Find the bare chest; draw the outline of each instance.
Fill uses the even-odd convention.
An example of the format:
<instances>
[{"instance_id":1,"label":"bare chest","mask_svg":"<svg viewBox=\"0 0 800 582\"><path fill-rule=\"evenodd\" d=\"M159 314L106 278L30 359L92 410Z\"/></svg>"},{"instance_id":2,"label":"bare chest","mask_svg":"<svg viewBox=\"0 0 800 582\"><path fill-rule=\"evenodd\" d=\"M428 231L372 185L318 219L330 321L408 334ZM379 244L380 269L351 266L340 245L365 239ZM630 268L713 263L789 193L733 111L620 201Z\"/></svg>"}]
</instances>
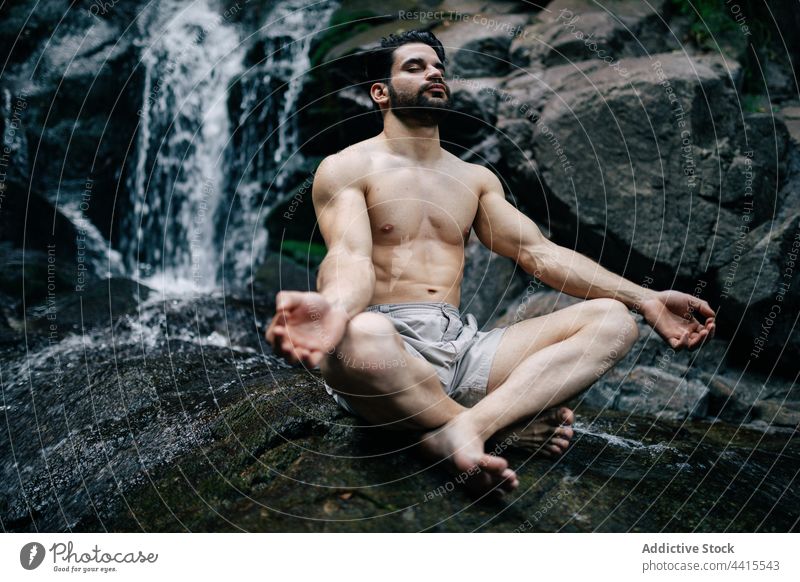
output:
<instances>
[{"instance_id":1,"label":"bare chest","mask_svg":"<svg viewBox=\"0 0 800 582\"><path fill-rule=\"evenodd\" d=\"M457 178L443 172L419 169L391 169L376 174L371 178L366 197L374 244L393 245L418 240L431 240L461 246L465 244L477 212L478 202L478 188L467 180Z\"/></svg>"}]
</instances>

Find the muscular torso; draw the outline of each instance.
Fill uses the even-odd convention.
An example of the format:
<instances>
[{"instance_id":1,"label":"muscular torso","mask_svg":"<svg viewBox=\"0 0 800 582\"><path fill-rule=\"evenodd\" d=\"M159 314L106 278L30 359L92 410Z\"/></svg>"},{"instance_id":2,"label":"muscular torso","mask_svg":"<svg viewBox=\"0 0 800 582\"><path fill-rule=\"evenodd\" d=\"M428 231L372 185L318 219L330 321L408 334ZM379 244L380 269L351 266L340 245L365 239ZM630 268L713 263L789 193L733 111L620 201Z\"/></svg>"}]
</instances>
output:
<instances>
[{"instance_id":1,"label":"muscular torso","mask_svg":"<svg viewBox=\"0 0 800 582\"><path fill-rule=\"evenodd\" d=\"M474 165L467 163L444 151L435 165L420 165L391 153L372 149L369 170L364 179L364 192L370 220L373 248L372 257L376 275L376 285L370 304L409 302L444 302L459 306L464 264L465 249L477 211L481 187L480 178Z\"/></svg>"}]
</instances>

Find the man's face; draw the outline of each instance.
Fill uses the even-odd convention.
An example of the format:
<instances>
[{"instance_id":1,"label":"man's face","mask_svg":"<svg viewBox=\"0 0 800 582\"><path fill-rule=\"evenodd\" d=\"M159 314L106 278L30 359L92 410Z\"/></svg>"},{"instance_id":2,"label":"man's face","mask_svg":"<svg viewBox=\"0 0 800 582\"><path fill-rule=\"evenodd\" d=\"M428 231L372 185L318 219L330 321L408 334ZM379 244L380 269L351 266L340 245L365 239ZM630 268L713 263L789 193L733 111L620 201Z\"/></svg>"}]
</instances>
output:
<instances>
[{"instance_id":1,"label":"man's face","mask_svg":"<svg viewBox=\"0 0 800 582\"><path fill-rule=\"evenodd\" d=\"M450 91L444 79L445 69L432 47L422 43L410 43L395 49L390 81L388 87L391 108L395 115L405 121L424 126L437 125L447 114L451 108Z\"/></svg>"}]
</instances>

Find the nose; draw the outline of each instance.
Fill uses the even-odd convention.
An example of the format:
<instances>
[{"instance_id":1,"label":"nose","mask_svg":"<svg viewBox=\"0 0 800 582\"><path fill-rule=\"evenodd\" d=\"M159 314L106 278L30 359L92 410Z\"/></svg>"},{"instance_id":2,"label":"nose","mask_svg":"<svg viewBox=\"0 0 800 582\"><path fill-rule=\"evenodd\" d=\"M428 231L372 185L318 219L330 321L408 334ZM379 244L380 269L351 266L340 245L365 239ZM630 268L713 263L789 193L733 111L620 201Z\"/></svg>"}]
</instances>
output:
<instances>
[{"instance_id":1,"label":"nose","mask_svg":"<svg viewBox=\"0 0 800 582\"><path fill-rule=\"evenodd\" d=\"M429 81L437 80L441 81L443 78L442 72L436 67L430 64L426 72L426 80L431 80Z\"/></svg>"}]
</instances>

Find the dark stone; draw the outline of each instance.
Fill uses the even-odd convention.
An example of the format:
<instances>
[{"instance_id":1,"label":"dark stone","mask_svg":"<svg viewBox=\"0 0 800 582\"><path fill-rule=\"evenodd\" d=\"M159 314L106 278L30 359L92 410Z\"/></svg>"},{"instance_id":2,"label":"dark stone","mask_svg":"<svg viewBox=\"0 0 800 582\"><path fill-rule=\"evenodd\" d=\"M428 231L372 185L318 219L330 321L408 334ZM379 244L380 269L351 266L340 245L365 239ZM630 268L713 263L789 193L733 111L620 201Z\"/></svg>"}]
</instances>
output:
<instances>
[{"instance_id":1,"label":"dark stone","mask_svg":"<svg viewBox=\"0 0 800 582\"><path fill-rule=\"evenodd\" d=\"M764 224L739 241L734 249L732 260L717 272L717 282L723 301L719 314L720 328L732 335L732 348L740 357L749 361L751 366L767 370L779 363L779 368L791 372L798 369L796 354L800 352L800 340L796 332L796 315L800 309L800 300L796 290L800 284L800 271L797 267L797 258L800 253L800 216L795 215L775 224Z\"/></svg>"},{"instance_id":2,"label":"dark stone","mask_svg":"<svg viewBox=\"0 0 800 582\"><path fill-rule=\"evenodd\" d=\"M264 262L254 274L253 285L254 292L260 296L269 298L270 305L274 307L274 297L280 290L316 291L316 274L303 265L279 253L270 253Z\"/></svg>"},{"instance_id":3,"label":"dark stone","mask_svg":"<svg viewBox=\"0 0 800 582\"><path fill-rule=\"evenodd\" d=\"M466 77L494 77L508 74L511 70L509 49L514 38L521 33L528 20L527 15L520 14L504 15L494 14L490 15L480 14L467 15L461 9L462 20L447 21L432 30L445 46L448 56L448 74L451 78Z\"/></svg>"},{"instance_id":4,"label":"dark stone","mask_svg":"<svg viewBox=\"0 0 800 582\"><path fill-rule=\"evenodd\" d=\"M586 60L619 59L680 49L681 45L676 37L679 33L666 8L669 3L663 0L654 4L646 4L635 1L624 1L601 7L591 1L556 0L549 4L546 10L539 13L537 20L516 37L511 47L512 60L516 65L527 68L550 67Z\"/></svg>"},{"instance_id":5,"label":"dark stone","mask_svg":"<svg viewBox=\"0 0 800 582\"><path fill-rule=\"evenodd\" d=\"M514 262L491 252L473 235L467 245L465 251L466 256L463 281L461 287L461 299L459 308L462 312L474 314L479 326L483 327L491 320L503 313L523 287L523 272Z\"/></svg>"}]
</instances>

